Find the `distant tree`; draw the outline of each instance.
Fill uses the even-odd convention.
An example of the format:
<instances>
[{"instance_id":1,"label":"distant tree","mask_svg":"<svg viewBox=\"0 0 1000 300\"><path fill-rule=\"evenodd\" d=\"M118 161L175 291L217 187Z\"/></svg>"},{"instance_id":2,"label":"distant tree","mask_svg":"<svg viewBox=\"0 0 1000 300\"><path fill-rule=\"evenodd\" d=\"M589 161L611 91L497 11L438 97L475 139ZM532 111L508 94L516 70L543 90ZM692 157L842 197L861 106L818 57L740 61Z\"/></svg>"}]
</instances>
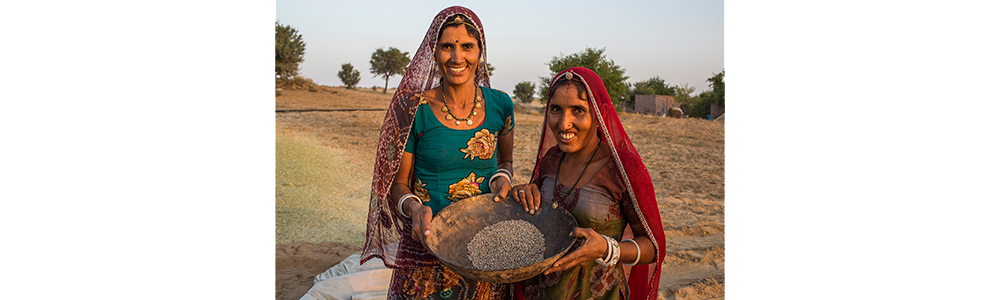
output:
<instances>
[{"instance_id":1,"label":"distant tree","mask_svg":"<svg viewBox=\"0 0 1000 300\"><path fill-rule=\"evenodd\" d=\"M282 25L276 22L275 27L276 41L275 39L276 53L276 57L275 67L276 75L285 80L291 79L298 74L299 64L303 61L305 48L305 43L297 30L289 25Z\"/></svg>"},{"instance_id":2,"label":"distant tree","mask_svg":"<svg viewBox=\"0 0 1000 300\"><path fill-rule=\"evenodd\" d=\"M490 63L486 63L488 64L486 65L489 77L493 78L493 72L495 69Z\"/></svg>"},{"instance_id":3,"label":"distant tree","mask_svg":"<svg viewBox=\"0 0 1000 300\"><path fill-rule=\"evenodd\" d=\"M537 93L541 99L539 101L545 105L548 100L548 92L551 82L551 77L539 77L539 84L537 88Z\"/></svg>"},{"instance_id":4,"label":"distant tree","mask_svg":"<svg viewBox=\"0 0 1000 300\"><path fill-rule=\"evenodd\" d=\"M634 107L635 95L659 95L676 96L676 91L675 87L666 84L665 81L657 76L655 76L645 81L640 81L629 85L625 106L628 107Z\"/></svg>"},{"instance_id":5,"label":"distant tree","mask_svg":"<svg viewBox=\"0 0 1000 300\"><path fill-rule=\"evenodd\" d=\"M703 91L697 96L693 100L693 104L689 106L688 111L688 115L692 117L706 118L710 112L710 107L713 102L711 102L712 95L712 91Z\"/></svg>"},{"instance_id":6,"label":"distant tree","mask_svg":"<svg viewBox=\"0 0 1000 300\"><path fill-rule=\"evenodd\" d=\"M710 112L711 104L717 104L721 106L725 106L725 94L724 75L724 71L714 75L706 80L710 83L711 90L707 90L694 97L687 102L689 116L694 117L707 118ZM691 87L689 90L685 89L684 92L695 90Z\"/></svg>"},{"instance_id":7,"label":"distant tree","mask_svg":"<svg viewBox=\"0 0 1000 300\"><path fill-rule=\"evenodd\" d=\"M370 71L376 77L382 76L385 80L385 86L382 93L387 93L388 79L394 75L403 75L410 60L408 56L408 52L400 52L397 48L391 47L387 51L380 48L373 52L370 62L371 66Z\"/></svg>"},{"instance_id":8,"label":"distant tree","mask_svg":"<svg viewBox=\"0 0 1000 300\"><path fill-rule=\"evenodd\" d=\"M635 94L654 95L661 95L676 96L676 89L672 86L667 85L664 80L658 77L659 76L655 76L645 81L636 82L633 86Z\"/></svg>"},{"instance_id":9,"label":"distant tree","mask_svg":"<svg viewBox=\"0 0 1000 300\"><path fill-rule=\"evenodd\" d=\"M706 80L709 82L712 89L711 102L717 104L721 106L725 106L725 89L724 76L725 70L717 74L712 74L714 75Z\"/></svg>"},{"instance_id":10,"label":"distant tree","mask_svg":"<svg viewBox=\"0 0 1000 300\"><path fill-rule=\"evenodd\" d=\"M625 69L620 66L614 64L614 61L606 58L604 54L606 48L596 49L588 47L583 51L566 56L555 57L548 63L551 73L549 77L540 77L541 84L539 93L543 98L547 98L549 86L551 79L561 71L571 67L581 66L592 70L601 77L612 101L617 105L622 103L623 98L627 93L628 87L625 81L629 77L624 75Z\"/></svg>"},{"instance_id":11,"label":"distant tree","mask_svg":"<svg viewBox=\"0 0 1000 300\"><path fill-rule=\"evenodd\" d=\"M691 95L695 89L694 87L690 87L686 82L682 85L674 85L673 87L676 93L675 97L675 101L680 105L689 105L693 104L693 100L696 96Z\"/></svg>"},{"instance_id":12,"label":"distant tree","mask_svg":"<svg viewBox=\"0 0 1000 300\"><path fill-rule=\"evenodd\" d=\"M522 103L526 104L530 104L534 98L535 86L532 82L524 81L519 83L515 86L514 93L515 98L519 100Z\"/></svg>"},{"instance_id":13,"label":"distant tree","mask_svg":"<svg viewBox=\"0 0 1000 300\"><path fill-rule=\"evenodd\" d=\"M342 71L338 72L338 76L348 89L352 89L359 83L361 78L360 71L354 69L353 65L349 63L344 63L346 64L342 64Z\"/></svg>"}]
</instances>

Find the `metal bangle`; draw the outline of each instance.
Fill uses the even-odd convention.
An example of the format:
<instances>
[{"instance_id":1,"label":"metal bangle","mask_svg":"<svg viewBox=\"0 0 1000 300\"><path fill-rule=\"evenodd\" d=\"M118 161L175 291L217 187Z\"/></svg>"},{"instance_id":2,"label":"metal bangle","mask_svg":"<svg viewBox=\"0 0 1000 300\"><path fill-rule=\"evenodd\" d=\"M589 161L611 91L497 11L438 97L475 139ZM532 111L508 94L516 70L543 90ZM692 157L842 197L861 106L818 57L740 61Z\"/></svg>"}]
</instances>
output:
<instances>
[{"instance_id":1,"label":"metal bangle","mask_svg":"<svg viewBox=\"0 0 1000 300\"><path fill-rule=\"evenodd\" d=\"M618 262L619 261L621 252L619 243L615 240L614 239L610 239L613 245L613 255L610 262L607 264L610 266L615 266Z\"/></svg>"},{"instance_id":2,"label":"metal bangle","mask_svg":"<svg viewBox=\"0 0 1000 300\"><path fill-rule=\"evenodd\" d=\"M595 262L603 266L609 266L614 253L614 250L612 245L611 238L602 234L601 236L606 240L608 250L606 255L602 258L595 259Z\"/></svg>"},{"instance_id":3,"label":"metal bangle","mask_svg":"<svg viewBox=\"0 0 1000 300\"><path fill-rule=\"evenodd\" d=\"M493 175L488 182L488 185L491 185L494 180L499 176L506 177L510 183L511 181L511 177L508 175L504 173L502 173L498 171L498 172ZM501 170L503 170L502 168Z\"/></svg>"},{"instance_id":4,"label":"metal bangle","mask_svg":"<svg viewBox=\"0 0 1000 300\"><path fill-rule=\"evenodd\" d=\"M415 201L420 202L421 202L419 198L415 195L410 193L407 193L400 197L400 198L397 204L397 208L401 215L407 218L411 218L411 216L405 213L402 208L405 201L407 199L412 197Z\"/></svg>"},{"instance_id":5,"label":"metal bangle","mask_svg":"<svg viewBox=\"0 0 1000 300\"><path fill-rule=\"evenodd\" d=\"M622 241L622 243L626 242L627 241L632 242L636 247L636 256L635 260L631 263L624 263L625 266L632 266L636 265L639 261L641 256L641 250L637 242L631 239L627 239Z\"/></svg>"}]
</instances>

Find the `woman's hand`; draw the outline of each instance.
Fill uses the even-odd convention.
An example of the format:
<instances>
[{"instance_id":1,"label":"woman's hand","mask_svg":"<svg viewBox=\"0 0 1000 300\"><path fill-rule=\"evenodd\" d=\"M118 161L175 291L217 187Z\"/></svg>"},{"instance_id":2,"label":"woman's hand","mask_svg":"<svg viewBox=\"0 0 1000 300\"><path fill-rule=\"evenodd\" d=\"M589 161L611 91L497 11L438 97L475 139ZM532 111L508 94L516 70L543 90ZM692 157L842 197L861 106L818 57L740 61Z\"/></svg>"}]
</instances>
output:
<instances>
[{"instance_id":1,"label":"woman's hand","mask_svg":"<svg viewBox=\"0 0 1000 300\"><path fill-rule=\"evenodd\" d=\"M533 215L539 210L541 197L540 198L540 193L536 185L532 183L515 186L512 191L514 199L524 207L525 211Z\"/></svg>"},{"instance_id":2,"label":"woman's hand","mask_svg":"<svg viewBox=\"0 0 1000 300\"><path fill-rule=\"evenodd\" d=\"M430 229L430 222L432 218L432 209L418 201L411 201L407 206L407 207L412 219L412 229L411 236L422 243L426 249L426 238L431 234Z\"/></svg>"},{"instance_id":3,"label":"woman's hand","mask_svg":"<svg viewBox=\"0 0 1000 300\"><path fill-rule=\"evenodd\" d=\"M581 246L570 252L555 262L552 267L543 273L548 274L565 270L578 266L584 265L599 258L604 258L609 250L606 239L591 228L584 228L576 227L570 236L577 237L582 237L586 239Z\"/></svg>"},{"instance_id":4,"label":"woman's hand","mask_svg":"<svg viewBox=\"0 0 1000 300\"><path fill-rule=\"evenodd\" d=\"M496 191L493 201L497 202L507 197L507 195L511 189L510 180L503 176L497 178L490 183L490 191Z\"/></svg>"}]
</instances>

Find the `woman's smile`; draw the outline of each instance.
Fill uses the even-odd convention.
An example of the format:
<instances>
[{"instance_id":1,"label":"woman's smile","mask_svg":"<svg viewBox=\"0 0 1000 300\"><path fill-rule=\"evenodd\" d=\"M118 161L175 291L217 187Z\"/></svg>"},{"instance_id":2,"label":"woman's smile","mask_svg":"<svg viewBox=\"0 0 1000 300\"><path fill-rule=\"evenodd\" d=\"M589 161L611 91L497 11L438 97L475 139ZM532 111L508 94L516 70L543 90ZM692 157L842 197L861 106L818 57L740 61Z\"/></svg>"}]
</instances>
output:
<instances>
[{"instance_id":1,"label":"woman's smile","mask_svg":"<svg viewBox=\"0 0 1000 300\"><path fill-rule=\"evenodd\" d=\"M452 74L457 75L462 75L467 68L468 67L462 66L464 67L448 67Z\"/></svg>"},{"instance_id":2,"label":"woman's smile","mask_svg":"<svg viewBox=\"0 0 1000 300\"><path fill-rule=\"evenodd\" d=\"M573 138L577 137L576 136L576 133L572 132L561 132L559 135L561 139L562 142L567 143L571 142Z\"/></svg>"}]
</instances>

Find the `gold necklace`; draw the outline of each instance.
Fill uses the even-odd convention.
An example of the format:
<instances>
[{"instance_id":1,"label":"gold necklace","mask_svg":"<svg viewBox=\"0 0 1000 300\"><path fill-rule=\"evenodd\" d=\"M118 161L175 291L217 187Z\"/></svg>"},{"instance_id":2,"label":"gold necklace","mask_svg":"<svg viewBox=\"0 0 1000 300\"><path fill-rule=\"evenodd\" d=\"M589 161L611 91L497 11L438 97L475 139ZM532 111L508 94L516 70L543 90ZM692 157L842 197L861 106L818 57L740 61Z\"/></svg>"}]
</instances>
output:
<instances>
[{"instance_id":1,"label":"gold necklace","mask_svg":"<svg viewBox=\"0 0 1000 300\"><path fill-rule=\"evenodd\" d=\"M455 124L460 126L460 121L464 121L470 126L473 124L472 117L478 115L476 109L481 107L479 101L483 101L482 100L478 93L478 86L476 87L475 98L475 103L473 108L470 112L469 116L463 119L461 119L453 115L447 103L447 98L444 91L444 87L442 84L441 89L442 97L444 104L442 111L447 113L446 118L447 120L456 119Z\"/></svg>"}]
</instances>

